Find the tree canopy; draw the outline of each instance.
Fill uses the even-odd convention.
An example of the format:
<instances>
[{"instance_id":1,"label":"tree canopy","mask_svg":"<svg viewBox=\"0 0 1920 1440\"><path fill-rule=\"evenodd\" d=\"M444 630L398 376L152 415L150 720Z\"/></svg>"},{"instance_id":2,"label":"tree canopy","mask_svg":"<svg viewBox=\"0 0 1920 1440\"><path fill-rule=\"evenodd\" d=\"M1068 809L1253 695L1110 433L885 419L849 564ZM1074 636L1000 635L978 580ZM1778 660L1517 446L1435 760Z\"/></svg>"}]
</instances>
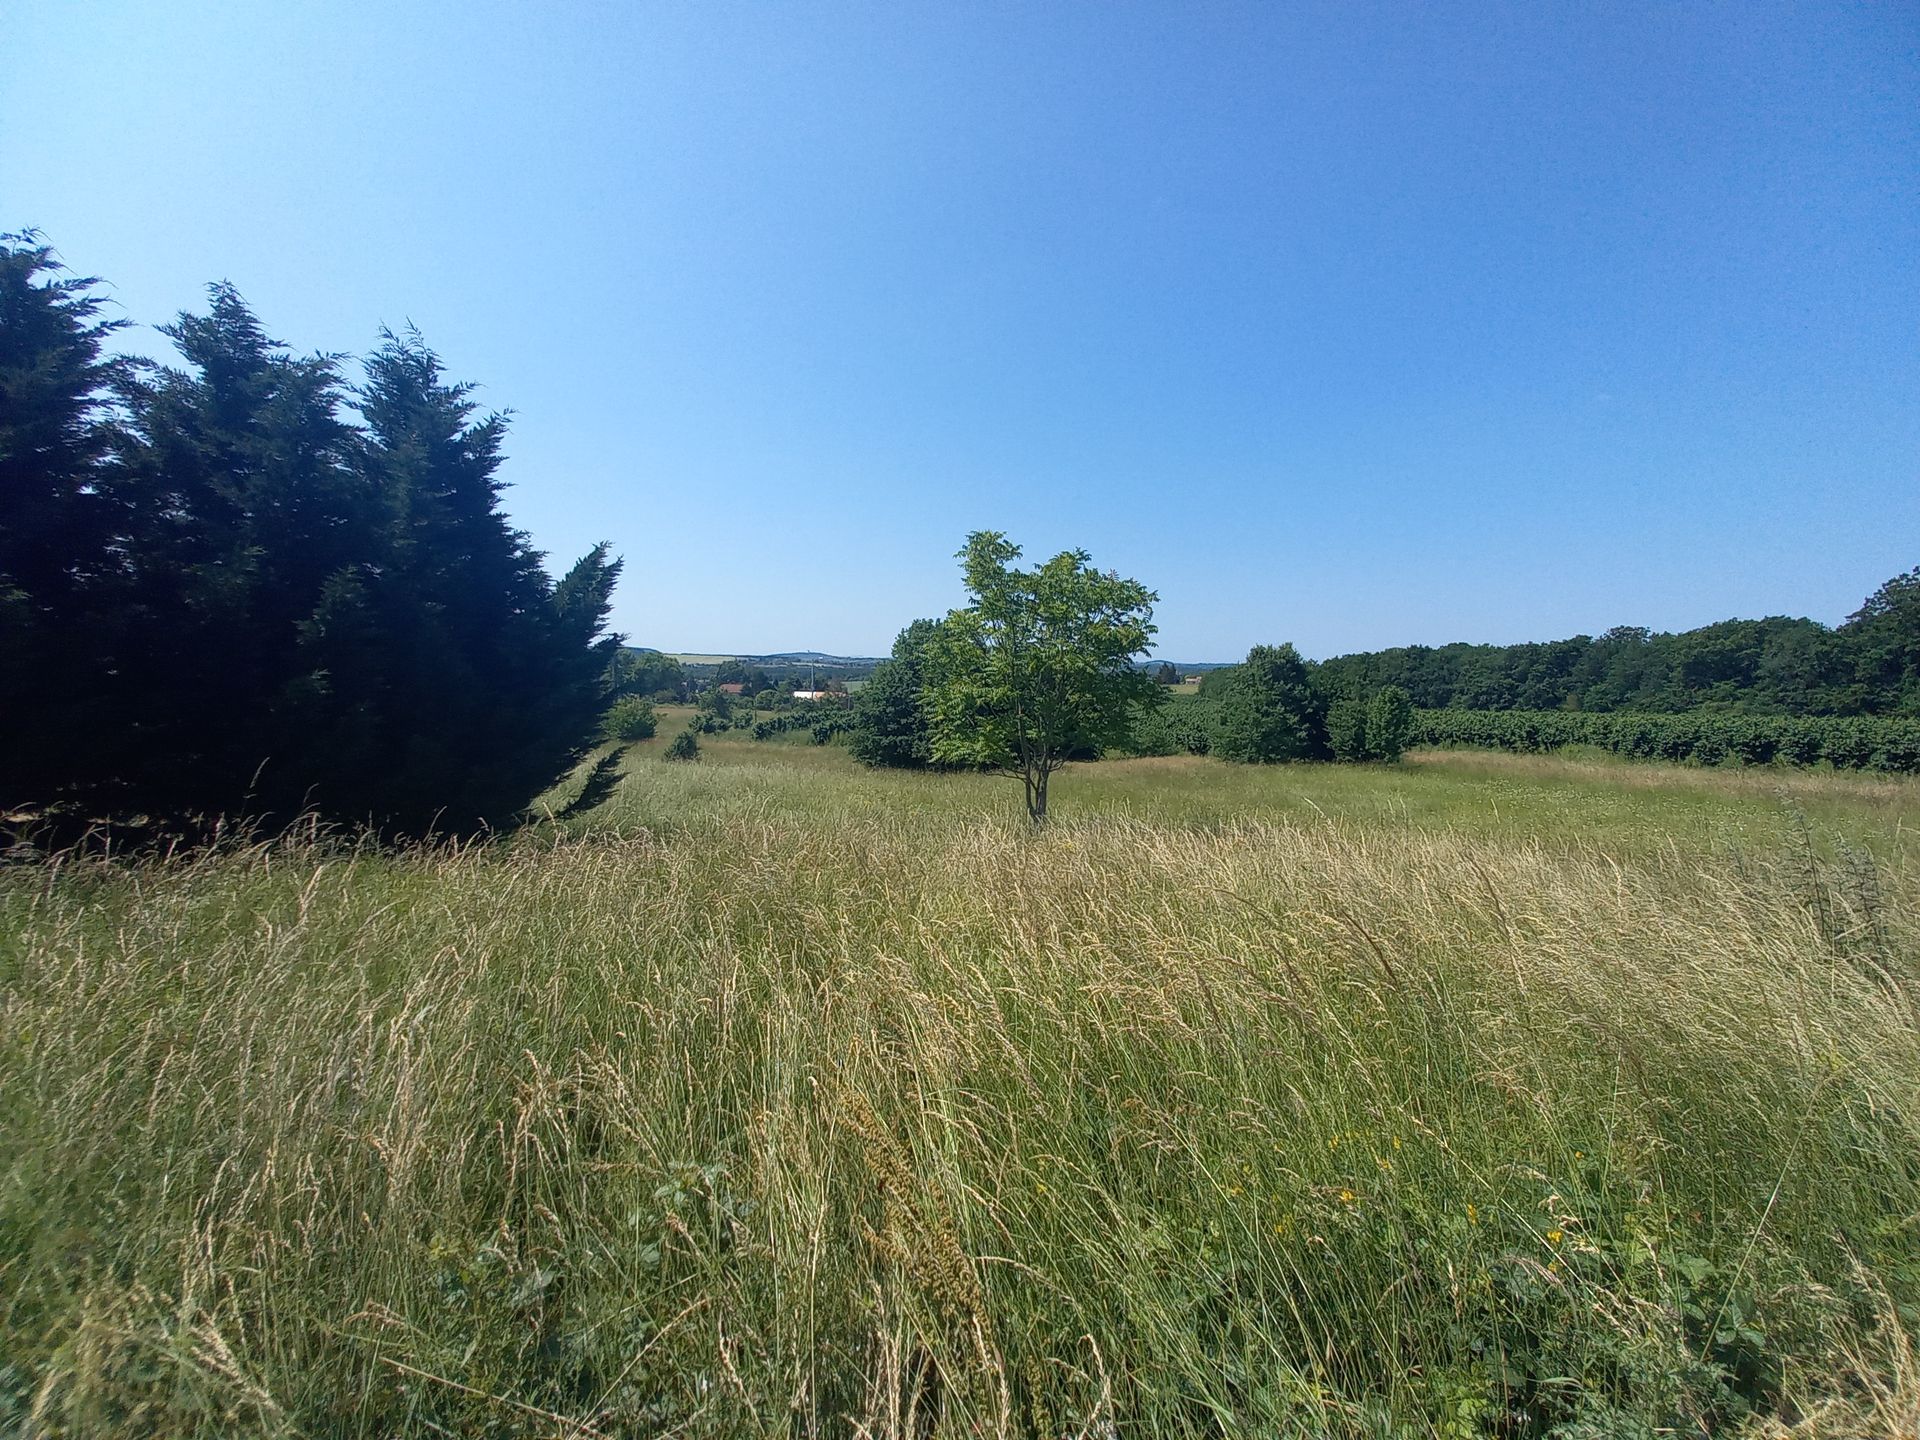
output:
<instances>
[{"instance_id":1,"label":"tree canopy","mask_svg":"<svg viewBox=\"0 0 1920 1440\"><path fill-rule=\"evenodd\" d=\"M94 704L94 679L113 665L115 607L107 597L122 563L113 544L119 521L104 482L114 446L114 401L127 367L104 353L106 339L125 322L103 318L96 280L68 275L38 234L0 235L0 669L10 695L0 706L0 807L48 790L66 773L75 754L101 754L120 745L119 717Z\"/></svg>"},{"instance_id":2,"label":"tree canopy","mask_svg":"<svg viewBox=\"0 0 1920 1440\"><path fill-rule=\"evenodd\" d=\"M1278 646L1255 646L1241 664L1233 668L1220 699L1213 753L1227 759L1250 764L1316 758L1324 751L1324 707L1309 678L1307 667L1291 643Z\"/></svg>"},{"instance_id":3,"label":"tree canopy","mask_svg":"<svg viewBox=\"0 0 1920 1440\"><path fill-rule=\"evenodd\" d=\"M1086 551L1067 551L1028 571L1013 568L1022 551L998 531L973 532L959 555L971 604L948 614L929 643L926 689L933 759L944 763L995 769L1022 779L1027 815L1037 824L1046 818L1050 777L1072 758L1095 755L1126 738L1132 705L1155 693L1154 681L1134 663L1151 643L1153 593L1137 582L1095 569Z\"/></svg>"},{"instance_id":4,"label":"tree canopy","mask_svg":"<svg viewBox=\"0 0 1920 1440\"><path fill-rule=\"evenodd\" d=\"M925 693L928 652L941 622L924 619L915 621L897 636L888 659L882 661L854 698L849 748L854 758L867 765L901 768L924 768L934 763L932 729Z\"/></svg>"},{"instance_id":5,"label":"tree canopy","mask_svg":"<svg viewBox=\"0 0 1920 1440\"><path fill-rule=\"evenodd\" d=\"M598 728L615 644L604 625L620 564L598 545L556 582L499 509L505 417L482 413L417 334L386 334L352 385L340 356L296 356L269 335L231 285L211 286L207 310L164 326L178 363L135 366L105 358L98 300L29 236L0 240L0 602L10 683L31 703L6 706L0 742L0 803L87 818L137 816L174 831L222 816L278 825L303 814L400 835L506 824L563 771Z\"/></svg>"},{"instance_id":6,"label":"tree canopy","mask_svg":"<svg viewBox=\"0 0 1920 1440\"><path fill-rule=\"evenodd\" d=\"M1399 685L1421 709L1514 710L1678 713L1701 709L1756 715L1920 714L1920 570L1889 580L1837 629L1806 618L1729 619L1675 634L1622 625L1595 636L1503 646L1463 644L1400 647L1334 657L1313 667L1316 683L1329 695L1365 700L1385 685Z\"/></svg>"}]
</instances>

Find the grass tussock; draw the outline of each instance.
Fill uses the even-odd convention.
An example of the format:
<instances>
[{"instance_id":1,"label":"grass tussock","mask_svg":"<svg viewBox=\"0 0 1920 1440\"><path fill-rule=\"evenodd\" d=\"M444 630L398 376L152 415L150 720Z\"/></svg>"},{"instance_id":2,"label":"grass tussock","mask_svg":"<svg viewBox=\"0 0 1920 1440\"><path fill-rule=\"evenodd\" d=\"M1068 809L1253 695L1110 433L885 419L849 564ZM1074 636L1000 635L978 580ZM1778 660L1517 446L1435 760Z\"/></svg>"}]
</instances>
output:
<instances>
[{"instance_id":1,"label":"grass tussock","mask_svg":"<svg viewBox=\"0 0 1920 1440\"><path fill-rule=\"evenodd\" d=\"M1839 841L1778 805L1624 839L1565 820L1628 803L1535 773L1526 782L1564 805L1483 818L1481 781L1434 766L1333 780L1268 772L1234 813L1207 788L1244 783L1217 766L1102 767L1069 775L1063 823L1034 835L1002 818L1012 798L983 779L846 776L830 755L714 746L699 766L666 767L641 748L606 806L501 844L394 856L282 845L146 866L73 862L0 877L0 1433L63 1435L1140 1435L1549 1436L1911 1434L1920 1400L1913 1339L1920 1325L1920 875L1874 809Z\"/></svg>"}]
</instances>

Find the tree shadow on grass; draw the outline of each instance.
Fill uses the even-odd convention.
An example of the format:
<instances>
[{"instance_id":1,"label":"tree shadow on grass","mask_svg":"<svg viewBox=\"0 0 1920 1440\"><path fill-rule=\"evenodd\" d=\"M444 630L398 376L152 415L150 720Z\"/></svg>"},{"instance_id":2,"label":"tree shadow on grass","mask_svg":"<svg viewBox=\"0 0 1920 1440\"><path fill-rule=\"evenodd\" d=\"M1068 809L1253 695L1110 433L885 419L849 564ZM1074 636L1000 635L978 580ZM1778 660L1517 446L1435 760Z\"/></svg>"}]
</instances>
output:
<instances>
[{"instance_id":1,"label":"tree shadow on grass","mask_svg":"<svg viewBox=\"0 0 1920 1440\"><path fill-rule=\"evenodd\" d=\"M606 801L617 787L620 779L620 763L625 753L626 746L617 746L595 762L577 796L560 811L556 818L562 820L572 819L594 810Z\"/></svg>"}]
</instances>

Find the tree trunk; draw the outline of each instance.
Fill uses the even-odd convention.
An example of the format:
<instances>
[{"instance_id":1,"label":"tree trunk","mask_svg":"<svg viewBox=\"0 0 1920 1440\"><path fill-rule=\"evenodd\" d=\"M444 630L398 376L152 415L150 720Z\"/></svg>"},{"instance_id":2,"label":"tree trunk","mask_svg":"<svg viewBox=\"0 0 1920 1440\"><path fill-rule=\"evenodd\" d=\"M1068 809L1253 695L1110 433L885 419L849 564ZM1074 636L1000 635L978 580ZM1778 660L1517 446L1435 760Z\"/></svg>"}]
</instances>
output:
<instances>
[{"instance_id":1,"label":"tree trunk","mask_svg":"<svg viewBox=\"0 0 1920 1440\"><path fill-rule=\"evenodd\" d=\"M1045 823L1047 816L1048 790L1049 772L1043 769L1035 776L1030 776L1027 781L1027 805L1031 822L1037 826Z\"/></svg>"}]
</instances>

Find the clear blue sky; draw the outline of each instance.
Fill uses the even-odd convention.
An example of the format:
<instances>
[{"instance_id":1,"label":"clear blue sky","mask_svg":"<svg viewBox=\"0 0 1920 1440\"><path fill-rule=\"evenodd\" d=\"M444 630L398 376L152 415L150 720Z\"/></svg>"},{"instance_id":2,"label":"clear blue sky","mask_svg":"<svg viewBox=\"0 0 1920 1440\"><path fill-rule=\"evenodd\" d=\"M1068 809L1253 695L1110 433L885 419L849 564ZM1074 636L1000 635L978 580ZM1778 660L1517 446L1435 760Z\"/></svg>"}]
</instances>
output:
<instances>
[{"instance_id":1,"label":"clear blue sky","mask_svg":"<svg viewBox=\"0 0 1920 1440\"><path fill-rule=\"evenodd\" d=\"M962 602L952 555L969 529L1003 528L1035 558L1072 545L1159 590L1162 655L1232 659L1252 643L1291 639L1312 656L1416 641L1549 639L1629 621L1665 628L1778 612L1838 621L1879 581L1920 562L1920 16L1915 4L1570 6L267 3L13 4L0 39L0 228L37 227L144 325L164 320L227 277L295 348L365 352L380 324L417 323L454 373L513 411L508 508L558 565L605 536L629 559L616 617L634 641L674 650L879 652L903 623Z\"/></svg>"}]
</instances>

